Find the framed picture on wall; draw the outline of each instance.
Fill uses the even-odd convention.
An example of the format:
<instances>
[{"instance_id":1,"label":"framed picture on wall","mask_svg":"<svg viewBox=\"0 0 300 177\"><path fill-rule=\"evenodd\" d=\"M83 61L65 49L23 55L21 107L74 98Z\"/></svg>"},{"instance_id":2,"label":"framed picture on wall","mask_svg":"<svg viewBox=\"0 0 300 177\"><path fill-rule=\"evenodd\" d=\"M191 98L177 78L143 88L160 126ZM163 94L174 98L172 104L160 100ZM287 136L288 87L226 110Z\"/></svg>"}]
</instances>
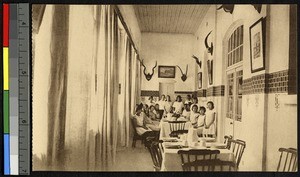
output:
<instances>
[{"instance_id":1,"label":"framed picture on wall","mask_svg":"<svg viewBox=\"0 0 300 177\"><path fill-rule=\"evenodd\" d=\"M262 18L257 21L249 28L250 36L250 53L251 71L252 73L266 69L265 68L264 49L264 39L265 35L264 30L264 24L263 26L264 19Z\"/></svg>"},{"instance_id":2,"label":"framed picture on wall","mask_svg":"<svg viewBox=\"0 0 300 177\"><path fill-rule=\"evenodd\" d=\"M176 72L175 66L158 66L158 77L161 78L175 78L175 70Z\"/></svg>"},{"instance_id":3,"label":"framed picture on wall","mask_svg":"<svg viewBox=\"0 0 300 177\"><path fill-rule=\"evenodd\" d=\"M202 72L199 72L198 75L198 89L201 89L202 87Z\"/></svg>"},{"instance_id":4,"label":"framed picture on wall","mask_svg":"<svg viewBox=\"0 0 300 177\"><path fill-rule=\"evenodd\" d=\"M209 85L212 85L213 83L213 60L207 60L207 65L208 79Z\"/></svg>"}]
</instances>

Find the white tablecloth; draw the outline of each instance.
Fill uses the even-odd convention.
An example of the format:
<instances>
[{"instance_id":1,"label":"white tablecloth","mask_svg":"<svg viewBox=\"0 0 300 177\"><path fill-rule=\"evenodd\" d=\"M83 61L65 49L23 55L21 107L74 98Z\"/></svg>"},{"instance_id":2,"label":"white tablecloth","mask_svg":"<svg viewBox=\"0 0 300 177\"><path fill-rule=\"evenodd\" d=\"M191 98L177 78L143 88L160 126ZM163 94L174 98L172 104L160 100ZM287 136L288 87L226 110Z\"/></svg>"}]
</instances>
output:
<instances>
[{"instance_id":1,"label":"white tablecloth","mask_svg":"<svg viewBox=\"0 0 300 177\"><path fill-rule=\"evenodd\" d=\"M165 122L161 121L160 124L160 139L166 138L170 137L171 129L170 131L170 126L168 122ZM185 125L185 130L189 130L187 129L191 126L191 122L186 122Z\"/></svg>"},{"instance_id":2,"label":"white tablecloth","mask_svg":"<svg viewBox=\"0 0 300 177\"><path fill-rule=\"evenodd\" d=\"M179 154L176 153L180 150L184 150L195 149L195 148L189 148L175 149L171 149L165 148L164 143L163 144L164 149L163 156L162 166L161 170L164 171L182 171L181 160L181 159ZM221 152L220 153L218 156L219 159L222 160L230 161L234 161L234 155L231 150L225 149L217 149ZM211 149L209 148L201 147L197 147L196 149ZM175 144L174 145L181 143L179 142L177 143L171 143L171 144ZM170 144L170 141L167 143ZM208 142L207 145L210 145ZM211 144L213 144L212 142Z\"/></svg>"}]
</instances>

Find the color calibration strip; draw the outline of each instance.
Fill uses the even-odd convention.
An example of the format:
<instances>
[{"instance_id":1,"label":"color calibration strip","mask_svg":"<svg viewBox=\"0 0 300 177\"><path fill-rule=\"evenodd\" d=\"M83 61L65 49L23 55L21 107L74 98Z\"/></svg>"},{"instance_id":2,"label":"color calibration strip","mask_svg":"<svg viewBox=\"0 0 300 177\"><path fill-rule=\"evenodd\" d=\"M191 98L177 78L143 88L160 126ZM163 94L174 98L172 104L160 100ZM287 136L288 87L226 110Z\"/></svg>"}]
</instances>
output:
<instances>
[{"instance_id":1,"label":"color calibration strip","mask_svg":"<svg viewBox=\"0 0 300 177\"><path fill-rule=\"evenodd\" d=\"M3 4L3 104L3 113L4 147L4 175L29 175L30 171L30 111L29 107L30 103L30 76L29 39L29 4L22 3L18 4Z\"/></svg>"},{"instance_id":2,"label":"color calibration strip","mask_svg":"<svg viewBox=\"0 0 300 177\"><path fill-rule=\"evenodd\" d=\"M4 142L4 175L10 175L10 146L9 117L9 4L3 4L3 118Z\"/></svg>"}]
</instances>

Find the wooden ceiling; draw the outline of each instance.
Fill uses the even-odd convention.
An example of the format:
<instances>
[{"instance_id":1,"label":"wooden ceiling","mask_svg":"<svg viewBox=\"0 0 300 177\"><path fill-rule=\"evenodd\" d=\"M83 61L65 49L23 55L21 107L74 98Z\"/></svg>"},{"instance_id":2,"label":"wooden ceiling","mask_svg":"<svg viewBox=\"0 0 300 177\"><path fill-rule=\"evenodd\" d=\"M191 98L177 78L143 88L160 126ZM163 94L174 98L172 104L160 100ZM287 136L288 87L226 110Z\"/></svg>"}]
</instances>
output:
<instances>
[{"instance_id":1,"label":"wooden ceiling","mask_svg":"<svg viewBox=\"0 0 300 177\"><path fill-rule=\"evenodd\" d=\"M194 34L198 28L202 21L206 13L210 6L211 5L133 5L138 20L139 26L142 32L148 32L171 33Z\"/></svg>"}]
</instances>

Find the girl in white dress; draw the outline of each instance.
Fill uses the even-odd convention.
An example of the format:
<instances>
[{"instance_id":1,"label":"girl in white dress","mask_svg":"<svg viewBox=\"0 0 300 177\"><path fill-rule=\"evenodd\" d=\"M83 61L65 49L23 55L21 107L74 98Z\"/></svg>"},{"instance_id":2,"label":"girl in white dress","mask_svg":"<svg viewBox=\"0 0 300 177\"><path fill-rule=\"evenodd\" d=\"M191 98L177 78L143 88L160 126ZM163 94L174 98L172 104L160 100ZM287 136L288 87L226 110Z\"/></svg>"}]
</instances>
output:
<instances>
[{"instance_id":1,"label":"girl in white dress","mask_svg":"<svg viewBox=\"0 0 300 177\"><path fill-rule=\"evenodd\" d=\"M161 98L156 104L160 105L159 106L159 110L164 110L165 104L166 103L165 100L165 95L161 95Z\"/></svg>"},{"instance_id":2,"label":"girl in white dress","mask_svg":"<svg viewBox=\"0 0 300 177\"><path fill-rule=\"evenodd\" d=\"M170 107L171 109L173 104L169 95L167 95L165 103L164 112L164 114L166 114L170 111Z\"/></svg>"},{"instance_id":3,"label":"girl in white dress","mask_svg":"<svg viewBox=\"0 0 300 177\"><path fill-rule=\"evenodd\" d=\"M179 114L181 114L184 106L182 102L182 99L180 95L178 95L175 102L173 104L174 113Z\"/></svg>"},{"instance_id":4,"label":"girl in white dress","mask_svg":"<svg viewBox=\"0 0 300 177\"><path fill-rule=\"evenodd\" d=\"M200 115L198 112L198 106L197 105L193 105L192 108L191 114L190 115L190 119L191 123L194 127L196 124L197 126L198 118Z\"/></svg>"},{"instance_id":5,"label":"girl in white dress","mask_svg":"<svg viewBox=\"0 0 300 177\"><path fill-rule=\"evenodd\" d=\"M198 118L197 124L195 128L197 128L197 132L198 136L203 135L204 130L203 132L203 130L204 128L206 115L205 114L206 110L205 107L201 106L200 109L199 115L200 114Z\"/></svg>"},{"instance_id":6,"label":"girl in white dress","mask_svg":"<svg viewBox=\"0 0 300 177\"><path fill-rule=\"evenodd\" d=\"M207 104L207 108L208 108L206 112L205 125L205 130L204 128L205 134L206 134L211 137L215 137L216 131L216 113L214 109L214 103L211 101L210 100Z\"/></svg>"},{"instance_id":7,"label":"girl in white dress","mask_svg":"<svg viewBox=\"0 0 300 177\"><path fill-rule=\"evenodd\" d=\"M190 119L190 115L191 113L190 108L190 104L185 104L184 107L183 114L182 112L182 117L186 118L185 119L189 121Z\"/></svg>"},{"instance_id":8,"label":"girl in white dress","mask_svg":"<svg viewBox=\"0 0 300 177\"><path fill-rule=\"evenodd\" d=\"M148 127L146 125L146 123L144 118L145 114L142 112L142 108L141 106L137 106L135 116L134 114L133 119L135 126L137 134L142 135L147 132L153 131Z\"/></svg>"}]
</instances>

